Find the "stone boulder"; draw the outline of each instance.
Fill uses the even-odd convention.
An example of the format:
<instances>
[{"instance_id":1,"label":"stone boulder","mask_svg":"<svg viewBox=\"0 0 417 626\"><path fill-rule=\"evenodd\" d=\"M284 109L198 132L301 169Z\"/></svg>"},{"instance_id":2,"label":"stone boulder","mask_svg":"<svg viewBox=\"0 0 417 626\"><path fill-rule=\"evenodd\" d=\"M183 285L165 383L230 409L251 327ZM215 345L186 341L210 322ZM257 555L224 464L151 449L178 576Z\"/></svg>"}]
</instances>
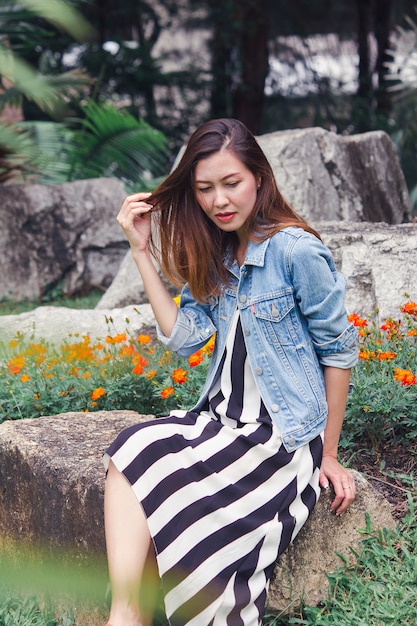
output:
<instances>
[{"instance_id":1,"label":"stone boulder","mask_svg":"<svg viewBox=\"0 0 417 626\"><path fill-rule=\"evenodd\" d=\"M411 208L408 194L395 146L387 134L381 131L345 136L316 127L312 128L280 131L260 136L257 140L271 163L279 188L290 203L307 221L339 220L381 222L396 224L410 220Z\"/></svg>"},{"instance_id":2,"label":"stone boulder","mask_svg":"<svg viewBox=\"0 0 417 626\"><path fill-rule=\"evenodd\" d=\"M383 223L336 221L331 222L317 222L313 224L321 234L324 242L332 251L337 267L347 278L346 304L348 311L364 315L371 315L378 309L380 318L385 319L390 316L397 317L399 313L399 306L406 300L404 293L408 293L411 299L417 300L417 275L413 262L417 248L417 223L390 225ZM127 254L113 282L96 307L105 309L146 301L146 296L141 281L138 287L138 272L130 254Z\"/></svg>"},{"instance_id":3,"label":"stone boulder","mask_svg":"<svg viewBox=\"0 0 417 626\"><path fill-rule=\"evenodd\" d=\"M123 427L152 418L129 411L70 413L0 424L0 536L43 543L52 548L61 547L70 548L83 559L90 552L95 554L104 552L103 507L104 471L101 459L106 447ZM335 551L348 555L351 547L358 550L361 538L359 530L366 527L365 511L369 513L374 529L396 526L389 505L362 476L355 474L358 491L357 498L347 514L337 517L329 511L331 492L322 495L311 518L276 566L268 602L272 609L287 612L297 606L301 598L308 604L316 604L325 598L328 590L326 575L339 567L342 563Z\"/></svg>"},{"instance_id":4,"label":"stone boulder","mask_svg":"<svg viewBox=\"0 0 417 626\"><path fill-rule=\"evenodd\" d=\"M31 185L0 185L0 265L2 269L0 279L0 299L5 298L17 301L39 299L56 286L67 294L88 293L95 288L105 291L113 279L128 249L128 243L115 219L121 203L126 194L122 183L114 179L93 179L73 182L55 186Z\"/></svg>"},{"instance_id":5,"label":"stone boulder","mask_svg":"<svg viewBox=\"0 0 417 626\"><path fill-rule=\"evenodd\" d=\"M331 249L338 269L347 277L346 306L349 313L354 312L367 317L378 311L377 317L381 322L388 317L399 318L401 305L409 299L417 302L417 277L413 262L417 248L417 223L391 225L360 222L325 222L314 224L322 234L324 243ZM102 338L109 334L115 334L130 329L133 333L145 326L152 329L155 322L149 303L135 304L146 298L139 274L130 254L122 262L123 273L117 277L95 310L78 310L61 307L43 306L19 315L0 316L0 340L6 341L14 337L17 330L36 339L44 338L56 344L76 333ZM172 288L172 295L177 291Z\"/></svg>"},{"instance_id":6,"label":"stone boulder","mask_svg":"<svg viewBox=\"0 0 417 626\"><path fill-rule=\"evenodd\" d=\"M89 292L95 288L105 291L111 284L128 250L127 241L115 219L125 194L123 183L111 178L79 181L53 186L31 185L0 185L0 265L2 269L0 280L0 297L17 301L40 299L56 287L70 295ZM320 128L311 128L270 133L257 138L270 160L280 188L297 211L311 222L322 220L383 222L397 224L410 220L411 210L405 181L393 143L385 133L378 131L352 136L340 136ZM130 285L130 272L125 279L130 290L137 282L136 277ZM109 307L130 305L131 299Z\"/></svg>"},{"instance_id":7,"label":"stone boulder","mask_svg":"<svg viewBox=\"0 0 417 626\"><path fill-rule=\"evenodd\" d=\"M53 344L59 344L63 342L79 341L79 335L88 335L94 338L103 339L107 336L127 332L133 335L146 331L152 334L154 330L155 322L150 304L143 304L139 306L129 306L121 308L96 310L92 309L80 310L64 307L42 306L30 311L18 315L0 316L0 341L8 342L15 337L17 332L22 333L33 341L44 339Z\"/></svg>"}]
</instances>

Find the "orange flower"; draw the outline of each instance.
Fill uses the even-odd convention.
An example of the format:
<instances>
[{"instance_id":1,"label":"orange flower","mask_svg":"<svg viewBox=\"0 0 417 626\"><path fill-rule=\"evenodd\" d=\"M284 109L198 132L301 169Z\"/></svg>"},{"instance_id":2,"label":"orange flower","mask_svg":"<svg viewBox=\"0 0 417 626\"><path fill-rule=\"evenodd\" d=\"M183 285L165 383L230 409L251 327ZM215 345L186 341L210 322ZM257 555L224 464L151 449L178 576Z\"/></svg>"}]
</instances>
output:
<instances>
[{"instance_id":1,"label":"orange flower","mask_svg":"<svg viewBox=\"0 0 417 626\"><path fill-rule=\"evenodd\" d=\"M401 324L401 322L399 321L395 321L389 318L385 322L380 328L385 331L396 332Z\"/></svg>"},{"instance_id":2,"label":"orange flower","mask_svg":"<svg viewBox=\"0 0 417 626\"><path fill-rule=\"evenodd\" d=\"M412 329L408 331L407 336L416 336L417 334L417 329Z\"/></svg>"},{"instance_id":3,"label":"orange flower","mask_svg":"<svg viewBox=\"0 0 417 626\"><path fill-rule=\"evenodd\" d=\"M31 380L31 377L29 375L25 374L23 374L20 379L22 383L29 382L27 381Z\"/></svg>"},{"instance_id":4,"label":"orange flower","mask_svg":"<svg viewBox=\"0 0 417 626\"><path fill-rule=\"evenodd\" d=\"M199 350L193 354L188 358L188 362L191 368L199 365L204 359L204 357L201 350Z\"/></svg>"},{"instance_id":5,"label":"orange flower","mask_svg":"<svg viewBox=\"0 0 417 626\"><path fill-rule=\"evenodd\" d=\"M178 368L173 371L173 373L171 377L174 382L178 384L182 384L186 382L188 379L188 371L182 368Z\"/></svg>"},{"instance_id":6,"label":"orange flower","mask_svg":"<svg viewBox=\"0 0 417 626\"><path fill-rule=\"evenodd\" d=\"M93 401L98 399L107 393L103 387L98 387L92 391L91 394L91 398Z\"/></svg>"},{"instance_id":7,"label":"orange flower","mask_svg":"<svg viewBox=\"0 0 417 626\"><path fill-rule=\"evenodd\" d=\"M128 357L132 357L135 354L136 350L134 346L130 345L123 345L119 351L119 354L120 358Z\"/></svg>"},{"instance_id":8,"label":"orange flower","mask_svg":"<svg viewBox=\"0 0 417 626\"><path fill-rule=\"evenodd\" d=\"M375 352L367 350L365 350L359 352L359 358L365 360L369 360L375 357Z\"/></svg>"},{"instance_id":9,"label":"orange flower","mask_svg":"<svg viewBox=\"0 0 417 626\"><path fill-rule=\"evenodd\" d=\"M147 374L144 376L148 379L152 379L156 376L157 372L156 370L149 370Z\"/></svg>"},{"instance_id":10,"label":"orange flower","mask_svg":"<svg viewBox=\"0 0 417 626\"><path fill-rule=\"evenodd\" d=\"M140 344L144 345L149 343L151 342L151 338L149 335L143 334L139 334L137 338L137 340Z\"/></svg>"},{"instance_id":11,"label":"orange flower","mask_svg":"<svg viewBox=\"0 0 417 626\"><path fill-rule=\"evenodd\" d=\"M138 355L133 358L134 367L131 372L137 375L141 375L143 373L144 367L146 367L148 363L146 359L140 355Z\"/></svg>"},{"instance_id":12,"label":"orange flower","mask_svg":"<svg viewBox=\"0 0 417 626\"><path fill-rule=\"evenodd\" d=\"M24 366L26 361L24 357L22 356L15 356L10 359L8 363L9 374L13 375L16 374L20 374L21 371Z\"/></svg>"},{"instance_id":13,"label":"orange flower","mask_svg":"<svg viewBox=\"0 0 417 626\"><path fill-rule=\"evenodd\" d=\"M120 334L116 334L114 337L108 336L107 335L105 340L107 344L115 344L122 343L126 341L127 337L125 333L118 333Z\"/></svg>"},{"instance_id":14,"label":"orange flower","mask_svg":"<svg viewBox=\"0 0 417 626\"><path fill-rule=\"evenodd\" d=\"M396 381L400 382L402 386L409 386L417 384L417 379L416 375L413 375L411 371L397 368L394 368L394 376L393 376Z\"/></svg>"},{"instance_id":15,"label":"orange flower","mask_svg":"<svg viewBox=\"0 0 417 626\"><path fill-rule=\"evenodd\" d=\"M174 389L172 386L164 388L161 392L161 396L165 399L174 394Z\"/></svg>"},{"instance_id":16,"label":"orange flower","mask_svg":"<svg viewBox=\"0 0 417 626\"><path fill-rule=\"evenodd\" d=\"M417 303L413 302L409 302L405 303L401 310L404 314L405 313L412 315L416 315L417 317Z\"/></svg>"},{"instance_id":17,"label":"orange flower","mask_svg":"<svg viewBox=\"0 0 417 626\"><path fill-rule=\"evenodd\" d=\"M366 319L362 318L356 313L352 313L352 314L348 316L348 321L354 324L354 326L361 327L369 326L368 325L368 323Z\"/></svg>"},{"instance_id":18,"label":"orange flower","mask_svg":"<svg viewBox=\"0 0 417 626\"><path fill-rule=\"evenodd\" d=\"M391 351L385 351L387 352L382 352L378 353L378 360L387 360L394 359L397 355L395 352Z\"/></svg>"},{"instance_id":19,"label":"orange flower","mask_svg":"<svg viewBox=\"0 0 417 626\"><path fill-rule=\"evenodd\" d=\"M215 343L215 335L213 335L204 346L202 349L202 352L207 354L213 352Z\"/></svg>"}]
</instances>

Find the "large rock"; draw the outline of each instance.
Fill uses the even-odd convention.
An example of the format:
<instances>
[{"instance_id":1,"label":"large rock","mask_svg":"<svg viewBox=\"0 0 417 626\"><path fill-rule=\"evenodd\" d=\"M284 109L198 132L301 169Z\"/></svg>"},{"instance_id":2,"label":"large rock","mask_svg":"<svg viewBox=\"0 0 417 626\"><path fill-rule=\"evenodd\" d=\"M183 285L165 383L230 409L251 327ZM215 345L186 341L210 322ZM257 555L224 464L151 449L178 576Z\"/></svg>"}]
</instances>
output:
<instances>
[{"instance_id":1,"label":"large rock","mask_svg":"<svg viewBox=\"0 0 417 626\"><path fill-rule=\"evenodd\" d=\"M332 249L338 269L347 277L346 307L349 313L354 312L366 316L373 315L378 310L377 318L382 321L389 317L399 318L401 304L410 299L417 302L417 275L413 261L417 248L417 223L395 225L342 222L316 223L325 243ZM93 337L102 337L130 329L133 333L144 326L151 327L155 324L149 303L131 304L145 301L146 297L137 269L129 253L122 264L123 274L117 277L98 307L93 310L78 310L61 307L44 306L20 315L0 316L0 340L9 340L19 331L38 339L42 337L52 342L58 343L76 333L89 334Z\"/></svg>"},{"instance_id":2,"label":"large rock","mask_svg":"<svg viewBox=\"0 0 417 626\"><path fill-rule=\"evenodd\" d=\"M70 413L0 424L0 535L38 542L49 546L71 548L84 559L87 552L104 552L103 507L104 471L101 460L104 450L122 428L152 418L129 411L89 413ZM341 562L335 551L349 555L349 546L358 550L361 538L359 530L366 527L365 512L369 513L374 528L396 526L388 504L361 476L355 473L359 495L347 514L337 517L329 511L331 493L322 496L311 518L298 537L276 566L274 580L269 593L269 604L274 610L284 611L295 607L301 598L308 604L316 604L325 598L328 590L326 575L339 567Z\"/></svg>"},{"instance_id":3,"label":"large rock","mask_svg":"<svg viewBox=\"0 0 417 626\"><path fill-rule=\"evenodd\" d=\"M377 131L348 136L338 135L320 128L309 128L282 131L263 135L257 138L272 166L279 188L290 203L307 221L336 220L384 222L394 225L409 220L411 211L408 193L394 143L385 132Z\"/></svg>"},{"instance_id":4,"label":"large rock","mask_svg":"<svg viewBox=\"0 0 417 626\"><path fill-rule=\"evenodd\" d=\"M380 318L384 319L390 316L397 317L399 313L399 307L406 299L403 293L408 293L411 299L417 300L417 275L413 261L417 248L417 223L389 225L383 223L353 222L315 222L314 225L321 234L324 242L332 251L338 268L347 278L346 304L348 311L366 315L372 314L378 309ZM138 288L138 272L130 254L128 254L113 282L96 307L110 308L146 301L146 296L141 283Z\"/></svg>"},{"instance_id":5,"label":"large rock","mask_svg":"<svg viewBox=\"0 0 417 626\"><path fill-rule=\"evenodd\" d=\"M128 249L127 241L115 218L125 194L122 182L112 179L96 179L80 181L54 186L30 185L0 185L0 298L15 300L39 299L56 286L68 294L88 292L95 288L105 290L112 281Z\"/></svg>"},{"instance_id":6,"label":"large rock","mask_svg":"<svg viewBox=\"0 0 417 626\"><path fill-rule=\"evenodd\" d=\"M0 185L0 264L2 271L0 278L0 297L15 300L39 299L58 286L65 294L87 293L94 288L106 290L112 282L128 249L128 244L115 219L125 192L123 183L110 179L95 179L53 186L31 185ZM407 190L394 145L386 134L379 131L351 136L340 136L320 128L311 128L270 133L257 138L271 162L278 184L295 209L309 221L327 220L376 221L398 224L409 220L411 211ZM103 308L129 305L131 300L114 304L102 303ZM130 272L125 279L129 283L131 276Z\"/></svg>"}]
</instances>

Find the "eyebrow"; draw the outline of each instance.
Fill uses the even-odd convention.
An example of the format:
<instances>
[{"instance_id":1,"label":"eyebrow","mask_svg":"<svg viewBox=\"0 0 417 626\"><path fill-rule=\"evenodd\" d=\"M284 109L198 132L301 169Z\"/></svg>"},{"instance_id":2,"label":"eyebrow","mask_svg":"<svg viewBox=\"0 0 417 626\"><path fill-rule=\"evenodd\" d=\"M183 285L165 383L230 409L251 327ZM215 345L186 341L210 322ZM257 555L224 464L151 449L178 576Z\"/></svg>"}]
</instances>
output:
<instances>
[{"instance_id":1,"label":"eyebrow","mask_svg":"<svg viewBox=\"0 0 417 626\"><path fill-rule=\"evenodd\" d=\"M240 175L239 171L235 173L232 173L225 176L220 180L222 181L226 180L229 178L235 177ZM200 184L204 183L206 184L212 182L212 181L199 180L195 180L195 184L200 183Z\"/></svg>"}]
</instances>

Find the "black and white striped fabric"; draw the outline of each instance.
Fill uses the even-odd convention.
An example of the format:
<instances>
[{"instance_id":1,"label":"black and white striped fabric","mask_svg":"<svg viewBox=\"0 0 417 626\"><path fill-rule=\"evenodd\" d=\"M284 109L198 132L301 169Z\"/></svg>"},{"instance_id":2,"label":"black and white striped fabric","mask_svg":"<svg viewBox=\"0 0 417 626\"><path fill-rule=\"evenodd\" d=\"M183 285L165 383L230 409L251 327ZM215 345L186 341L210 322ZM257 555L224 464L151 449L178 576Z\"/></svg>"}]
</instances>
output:
<instances>
[{"instance_id":1,"label":"black and white striped fabric","mask_svg":"<svg viewBox=\"0 0 417 626\"><path fill-rule=\"evenodd\" d=\"M125 475L144 510L156 552L159 572L162 580L166 613L170 624L177 626L256 626L260 623L264 609L269 581L275 560L294 538L312 511L319 494L318 478L322 452L322 436L288 454L260 398L248 361L239 316L237 312L217 380L209 396L206 409L199 414L179 411L168 416L124 430L106 452L105 463L111 458L119 470Z\"/></svg>"}]
</instances>

